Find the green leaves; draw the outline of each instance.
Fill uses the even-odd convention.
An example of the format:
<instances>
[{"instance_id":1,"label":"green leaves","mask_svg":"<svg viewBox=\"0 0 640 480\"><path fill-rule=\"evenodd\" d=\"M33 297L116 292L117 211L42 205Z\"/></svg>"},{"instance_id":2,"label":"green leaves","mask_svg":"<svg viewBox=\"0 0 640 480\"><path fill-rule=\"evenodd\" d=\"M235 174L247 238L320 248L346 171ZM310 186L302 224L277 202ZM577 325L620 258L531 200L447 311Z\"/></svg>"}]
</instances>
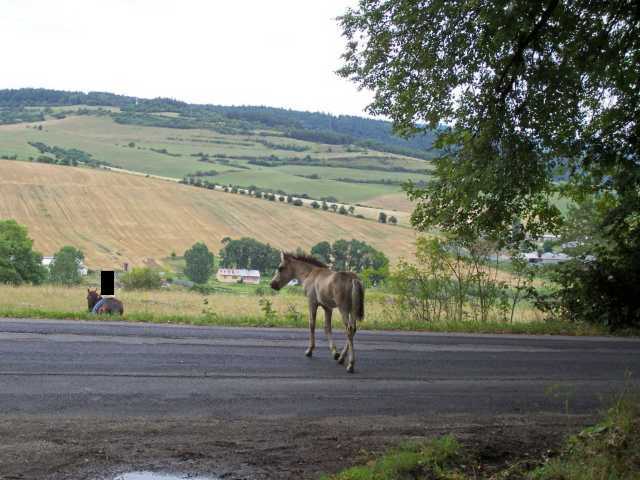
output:
<instances>
[{"instance_id":1,"label":"green leaves","mask_svg":"<svg viewBox=\"0 0 640 480\"><path fill-rule=\"evenodd\" d=\"M185 252L184 255L186 265L184 273L189 279L199 284L206 284L213 272L214 262L214 256L203 242L198 242Z\"/></svg>"},{"instance_id":2,"label":"green leaves","mask_svg":"<svg viewBox=\"0 0 640 480\"><path fill-rule=\"evenodd\" d=\"M636 88L640 72L640 15L625 2L531 2L520 0L507 2L366 0L339 19L347 43L340 74L375 93L369 112L391 117L398 132L405 134L440 127L438 146L444 152L436 164L436 178L426 189L409 187L409 196L420 203L413 216L414 227L423 230L434 226L463 235L486 235L499 238L517 217L531 234L557 229L561 215L552 204L554 166L559 158L566 164L573 195L598 191L632 191L640 186L639 173L637 120L640 116L640 89Z\"/></svg>"},{"instance_id":3,"label":"green leaves","mask_svg":"<svg viewBox=\"0 0 640 480\"><path fill-rule=\"evenodd\" d=\"M80 283L81 277L79 270L80 264L84 259L84 254L79 250L72 246L64 246L55 254L54 259L50 267L50 280L54 283L59 283L69 285Z\"/></svg>"},{"instance_id":4,"label":"green leaves","mask_svg":"<svg viewBox=\"0 0 640 480\"><path fill-rule=\"evenodd\" d=\"M46 275L46 270L41 264L42 258L41 254L32 250L33 241L28 236L26 227L20 225L13 220L0 221L0 282L5 283L19 284L24 283L32 283L37 284L42 282Z\"/></svg>"}]
</instances>

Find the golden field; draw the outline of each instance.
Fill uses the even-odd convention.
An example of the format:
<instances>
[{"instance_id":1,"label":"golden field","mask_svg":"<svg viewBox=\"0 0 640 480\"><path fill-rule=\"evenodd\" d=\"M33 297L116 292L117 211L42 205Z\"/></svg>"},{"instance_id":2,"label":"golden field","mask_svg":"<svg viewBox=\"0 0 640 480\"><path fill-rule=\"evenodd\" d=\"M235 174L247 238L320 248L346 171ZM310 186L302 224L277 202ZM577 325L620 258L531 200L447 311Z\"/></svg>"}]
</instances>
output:
<instances>
[{"instance_id":1,"label":"golden field","mask_svg":"<svg viewBox=\"0 0 640 480\"><path fill-rule=\"evenodd\" d=\"M411 257L414 250L415 233L409 229L307 208L275 203L240 195L200 189L157 179L107 171L4 160L0 160L0 219L13 219L28 227L30 237L34 239L36 249L45 255L51 255L64 245L73 245L85 252L86 264L91 268L121 268L123 261L135 266L151 261L159 263L173 251L180 255L196 241L204 241L213 252L218 253L223 238L252 237L280 249L291 250L301 247L307 250L318 241L356 238L371 244L393 260L403 257Z\"/></svg>"},{"instance_id":2,"label":"golden field","mask_svg":"<svg viewBox=\"0 0 640 480\"><path fill-rule=\"evenodd\" d=\"M157 322L188 323L205 323L229 325L241 323L241 318L249 319L247 325L266 325L262 320L265 316L263 307L260 303L263 298L269 301L276 317L271 324L287 326L306 326L308 321L307 301L301 291L294 289L286 289L275 295L269 295L269 286L263 285L267 295L262 297L252 293L216 293L204 295L178 287L169 289L128 291L121 289L115 292L117 297L124 303L126 320L152 319ZM48 284L39 286L26 285L16 286L0 284L0 316L42 316L34 312L41 312L46 317L61 318L60 313L66 318L87 318L87 287L82 285L69 287ZM406 322L402 316L395 315L393 295L369 289L365 296L365 320L360 326L365 329L385 328L438 329L438 324L418 324ZM516 325L542 324L542 313L522 303L517 309ZM334 310L334 327L343 328L339 312ZM318 314L318 328L322 329L324 318L321 309Z\"/></svg>"}]
</instances>

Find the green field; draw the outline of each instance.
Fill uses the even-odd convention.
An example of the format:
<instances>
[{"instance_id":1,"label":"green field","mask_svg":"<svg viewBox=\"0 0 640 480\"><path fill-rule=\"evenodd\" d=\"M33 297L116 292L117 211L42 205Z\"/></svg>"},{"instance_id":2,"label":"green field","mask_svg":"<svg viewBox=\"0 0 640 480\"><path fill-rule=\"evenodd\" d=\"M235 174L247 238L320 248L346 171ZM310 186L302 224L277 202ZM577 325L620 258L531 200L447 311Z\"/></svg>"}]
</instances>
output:
<instances>
[{"instance_id":1,"label":"green field","mask_svg":"<svg viewBox=\"0 0 640 480\"><path fill-rule=\"evenodd\" d=\"M92 114L78 115L77 110L83 106L51 107L50 114L63 112L69 116L60 120L47 115L45 122L0 125L0 156L17 156L18 160L37 159L41 153L28 142L40 142L52 147L75 148L91 154L93 158L116 167L154 175L178 178L200 171L215 170L219 174L208 179L219 184L254 185L263 188L308 195L313 198L333 196L341 201L354 203L401 192L400 181L426 181L429 175L413 172L391 171L401 169L423 171L430 169L430 162L420 159L378 151L355 145L331 145L305 141L284 137L276 130L256 130L240 134L223 134L212 130L167 128L116 123L110 115L99 114L97 108L90 109ZM309 160L323 165L290 165L264 166L252 164L250 160L258 160L275 156L280 162ZM381 182L389 180L393 184L346 182L338 179ZM207 155L207 162L200 161L199 152ZM174 117L176 113L162 112L158 114ZM303 178L311 175L318 175L318 179Z\"/></svg>"}]
</instances>

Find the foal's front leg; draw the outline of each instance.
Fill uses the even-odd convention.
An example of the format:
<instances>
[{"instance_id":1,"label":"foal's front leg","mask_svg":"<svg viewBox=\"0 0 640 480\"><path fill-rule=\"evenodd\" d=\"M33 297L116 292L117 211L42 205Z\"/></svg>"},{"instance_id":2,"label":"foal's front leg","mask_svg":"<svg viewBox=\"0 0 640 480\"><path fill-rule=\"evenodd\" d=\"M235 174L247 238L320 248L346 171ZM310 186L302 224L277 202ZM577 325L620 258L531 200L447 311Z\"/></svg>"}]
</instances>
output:
<instances>
[{"instance_id":1,"label":"foal's front leg","mask_svg":"<svg viewBox=\"0 0 640 480\"><path fill-rule=\"evenodd\" d=\"M308 348L304 354L309 357L312 356L313 351L315 348L315 331L316 317L318 305L317 303L309 302L309 327L310 331L309 340L309 344Z\"/></svg>"},{"instance_id":2,"label":"foal's front leg","mask_svg":"<svg viewBox=\"0 0 640 480\"><path fill-rule=\"evenodd\" d=\"M332 337L332 308L323 307L324 312L325 324L325 333L327 337L331 354L336 361L339 357L339 353L338 353Z\"/></svg>"}]
</instances>

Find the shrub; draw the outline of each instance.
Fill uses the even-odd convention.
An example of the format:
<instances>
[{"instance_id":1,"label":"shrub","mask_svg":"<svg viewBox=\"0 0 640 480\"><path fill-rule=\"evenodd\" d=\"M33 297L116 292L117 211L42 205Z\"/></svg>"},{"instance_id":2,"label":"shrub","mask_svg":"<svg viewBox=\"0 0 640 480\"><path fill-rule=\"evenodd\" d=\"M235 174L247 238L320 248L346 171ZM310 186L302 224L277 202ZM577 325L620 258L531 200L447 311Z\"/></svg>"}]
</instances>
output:
<instances>
[{"instance_id":1,"label":"shrub","mask_svg":"<svg viewBox=\"0 0 640 480\"><path fill-rule=\"evenodd\" d=\"M124 274L120 277L120 281L126 289L155 289L160 287L162 282L158 272L147 267L134 267L131 271Z\"/></svg>"},{"instance_id":2,"label":"shrub","mask_svg":"<svg viewBox=\"0 0 640 480\"><path fill-rule=\"evenodd\" d=\"M297 199L293 200L293 205L296 206L302 206L303 204L302 200L300 199Z\"/></svg>"}]
</instances>

